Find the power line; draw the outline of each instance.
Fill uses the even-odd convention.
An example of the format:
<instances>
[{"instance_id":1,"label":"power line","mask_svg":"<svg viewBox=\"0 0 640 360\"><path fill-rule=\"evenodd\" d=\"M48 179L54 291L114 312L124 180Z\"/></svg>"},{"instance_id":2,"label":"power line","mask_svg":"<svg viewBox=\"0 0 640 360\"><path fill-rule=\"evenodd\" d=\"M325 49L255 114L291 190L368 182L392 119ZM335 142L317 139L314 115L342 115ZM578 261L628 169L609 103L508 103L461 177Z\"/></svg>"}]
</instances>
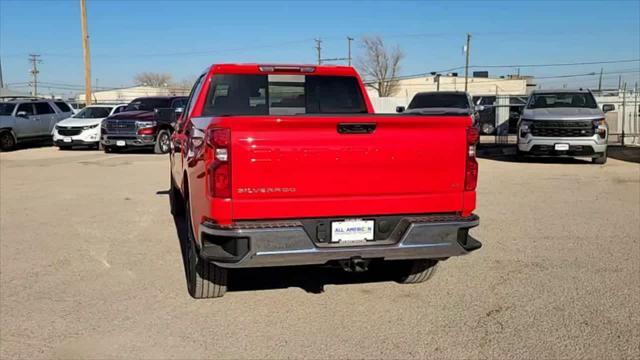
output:
<instances>
[{"instance_id":1,"label":"power line","mask_svg":"<svg viewBox=\"0 0 640 360\"><path fill-rule=\"evenodd\" d=\"M636 62L640 62L640 59L625 59L623 60L614 60L604 61L584 62L562 63L538 64L521 64L499 65L478 65L470 66L473 68L501 68L524 67L546 67L569 66L589 65L604 64L625 63Z\"/></svg>"}]
</instances>

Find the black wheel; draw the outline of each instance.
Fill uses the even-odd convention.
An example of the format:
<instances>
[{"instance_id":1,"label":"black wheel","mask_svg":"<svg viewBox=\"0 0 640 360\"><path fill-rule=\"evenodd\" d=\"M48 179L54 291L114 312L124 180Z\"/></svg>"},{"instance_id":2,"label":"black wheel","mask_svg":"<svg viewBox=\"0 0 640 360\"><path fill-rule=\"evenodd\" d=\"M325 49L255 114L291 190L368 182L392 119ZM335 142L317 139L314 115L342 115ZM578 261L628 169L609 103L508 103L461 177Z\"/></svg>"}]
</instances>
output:
<instances>
[{"instance_id":1,"label":"black wheel","mask_svg":"<svg viewBox=\"0 0 640 360\"><path fill-rule=\"evenodd\" d=\"M1 132L0 133L0 150L5 151L6 151L10 150L14 148L16 144L16 140L11 132L6 130Z\"/></svg>"},{"instance_id":2,"label":"black wheel","mask_svg":"<svg viewBox=\"0 0 640 360\"><path fill-rule=\"evenodd\" d=\"M175 185L172 177L170 173L170 187L169 194L171 214L175 216L181 216L185 214L184 203L180 192Z\"/></svg>"},{"instance_id":3,"label":"black wheel","mask_svg":"<svg viewBox=\"0 0 640 360\"><path fill-rule=\"evenodd\" d=\"M189 294L194 298L198 299L209 298L217 298L225 295L227 287L227 278L228 270L215 265L201 258L199 255L195 245L195 238L193 232L189 207L187 201L185 206L187 231L188 235L186 247L187 265L187 282Z\"/></svg>"},{"instance_id":4,"label":"black wheel","mask_svg":"<svg viewBox=\"0 0 640 360\"><path fill-rule=\"evenodd\" d=\"M600 157L596 157L592 158L592 163L595 164L605 164L607 161L607 154L605 151Z\"/></svg>"},{"instance_id":5,"label":"black wheel","mask_svg":"<svg viewBox=\"0 0 640 360\"><path fill-rule=\"evenodd\" d=\"M70 150L71 148L71 146L58 146L59 148L59 150L64 151Z\"/></svg>"},{"instance_id":6,"label":"black wheel","mask_svg":"<svg viewBox=\"0 0 640 360\"><path fill-rule=\"evenodd\" d=\"M120 151L116 148L109 146L104 146L103 149L105 153L115 153Z\"/></svg>"},{"instance_id":7,"label":"black wheel","mask_svg":"<svg viewBox=\"0 0 640 360\"><path fill-rule=\"evenodd\" d=\"M168 130L160 130L158 134L156 139L156 143L154 147L154 152L157 154L165 154L169 152L170 148L170 134Z\"/></svg>"},{"instance_id":8,"label":"black wheel","mask_svg":"<svg viewBox=\"0 0 640 360\"><path fill-rule=\"evenodd\" d=\"M405 261L400 264L399 275L396 281L403 284L410 284L421 283L426 281L433 277L437 268L438 262L437 260L425 259L415 260Z\"/></svg>"}]
</instances>

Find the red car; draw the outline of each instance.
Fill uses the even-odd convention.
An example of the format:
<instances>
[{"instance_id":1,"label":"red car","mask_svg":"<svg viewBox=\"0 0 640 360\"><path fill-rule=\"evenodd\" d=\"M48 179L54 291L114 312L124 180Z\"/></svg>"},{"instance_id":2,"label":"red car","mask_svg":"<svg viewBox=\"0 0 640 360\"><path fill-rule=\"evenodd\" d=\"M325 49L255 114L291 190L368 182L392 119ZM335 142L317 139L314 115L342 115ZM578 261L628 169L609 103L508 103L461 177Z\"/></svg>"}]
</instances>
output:
<instances>
[{"instance_id":1,"label":"red car","mask_svg":"<svg viewBox=\"0 0 640 360\"><path fill-rule=\"evenodd\" d=\"M350 271L361 271L375 265L394 273L400 283L418 283L430 278L438 261L477 250L482 244L469 234L469 229L478 225L480 219L474 214L478 168L475 156L478 133L469 115L440 113L436 115L375 115L361 79L353 68L341 66L224 64L211 66L197 80L171 140L171 204L174 215L184 214L188 224L187 261L188 289L193 298L220 297L226 292L228 270L238 268L298 265L336 265Z\"/></svg>"}]
</instances>

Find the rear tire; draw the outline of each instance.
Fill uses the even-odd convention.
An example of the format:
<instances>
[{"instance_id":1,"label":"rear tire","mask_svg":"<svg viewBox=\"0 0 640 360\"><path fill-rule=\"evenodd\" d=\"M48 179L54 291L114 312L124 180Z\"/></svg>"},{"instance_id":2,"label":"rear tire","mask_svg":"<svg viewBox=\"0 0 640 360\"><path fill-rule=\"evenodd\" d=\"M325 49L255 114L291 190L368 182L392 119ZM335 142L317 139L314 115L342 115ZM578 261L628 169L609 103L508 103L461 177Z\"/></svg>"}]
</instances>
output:
<instances>
[{"instance_id":1,"label":"rear tire","mask_svg":"<svg viewBox=\"0 0 640 360\"><path fill-rule=\"evenodd\" d=\"M201 258L198 253L195 244L195 238L193 232L189 207L187 202L185 207L186 217L186 222L188 235L186 247L187 265L187 282L189 294L195 299L214 298L222 297L226 292L228 270L220 267Z\"/></svg>"},{"instance_id":2,"label":"rear tire","mask_svg":"<svg viewBox=\"0 0 640 360\"><path fill-rule=\"evenodd\" d=\"M424 282L432 278L436 271L438 263L438 260L426 259L420 259L418 260L412 260L401 263L398 277L396 281L402 284L415 284Z\"/></svg>"},{"instance_id":3,"label":"rear tire","mask_svg":"<svg viewBox=\"0 0 640 360\"><path fill-rule=\"evenodd\" d=\"M602 156L594 158L592 158L592 163L595 164L599 164L601 165L606 163L607 161L607 153L605 152Z\"/></svg>"},{"instance_id":4,"label":"rear tire","mask_svg":"<svg viewBox=\"0 0 640 360\"><path fill-rule=\"evenodd\" d=\"M10 130L5 130L0 132L0 150L5 151L12 150L15 146L16 144L16 140Z\"/></svg>"},{"instance_id":5,"label":"rear tire","mask_svg":"<svg viewBox=\"0 0 640 360\"><path fill-rule=\"evenodd\" d=\"M159 131L157 136L156 137L156 142L154 148L154 153L159 154L165 154L169 152L170 148L170 135L169 131L165 129L166 130L161 130Z\"/></svg>"}]
</instances>

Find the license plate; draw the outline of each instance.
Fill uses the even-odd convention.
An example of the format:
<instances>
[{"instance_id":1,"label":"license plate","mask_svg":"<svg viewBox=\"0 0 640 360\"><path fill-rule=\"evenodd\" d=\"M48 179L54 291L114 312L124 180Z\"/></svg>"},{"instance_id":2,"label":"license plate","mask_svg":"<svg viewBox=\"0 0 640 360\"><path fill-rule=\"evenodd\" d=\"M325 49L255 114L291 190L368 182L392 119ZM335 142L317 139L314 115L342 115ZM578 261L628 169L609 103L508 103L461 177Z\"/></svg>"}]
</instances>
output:
<instances>
[{"instance_id":1,"label":"license plate","mask_svg":"<svg viewBox=\"0 0 640 360\"><path fill-rule=\"evenodd\" d=\"M554 147L555 150L558 151L568 151L569 149L569 144L555 144Z\"/></svg>"},{"instance_id":2,"label":"license plate","mask_svg":"<svg viewBox=\"0 0 640 360\"><path fill-rule=\"evenodd\" d=\"M72 142L72 138L68 137L64 137L66 138L63 138L63 142L67 143L71 143Z\"/></svg>"},{"instance_id":3,"label":"license plate","mask_svg":"<svg viewBox=\"0 0 640 360\"><path fill-rule=\"evenodd\" d=\"M360 242L374 239L374 220L346 220L344 221L336 221L331 223L331 242Z\"/></svg>"},{"instance_id":4,"label":"license plate","mask_svg":"<svg viewBox=\"0 0 640 360\"><path fill-rule=\"evenodd\" d=\"M126 146L126 142L123 140L120 140L116 141L116 146Z\"/></svg>"}]
</instances>

